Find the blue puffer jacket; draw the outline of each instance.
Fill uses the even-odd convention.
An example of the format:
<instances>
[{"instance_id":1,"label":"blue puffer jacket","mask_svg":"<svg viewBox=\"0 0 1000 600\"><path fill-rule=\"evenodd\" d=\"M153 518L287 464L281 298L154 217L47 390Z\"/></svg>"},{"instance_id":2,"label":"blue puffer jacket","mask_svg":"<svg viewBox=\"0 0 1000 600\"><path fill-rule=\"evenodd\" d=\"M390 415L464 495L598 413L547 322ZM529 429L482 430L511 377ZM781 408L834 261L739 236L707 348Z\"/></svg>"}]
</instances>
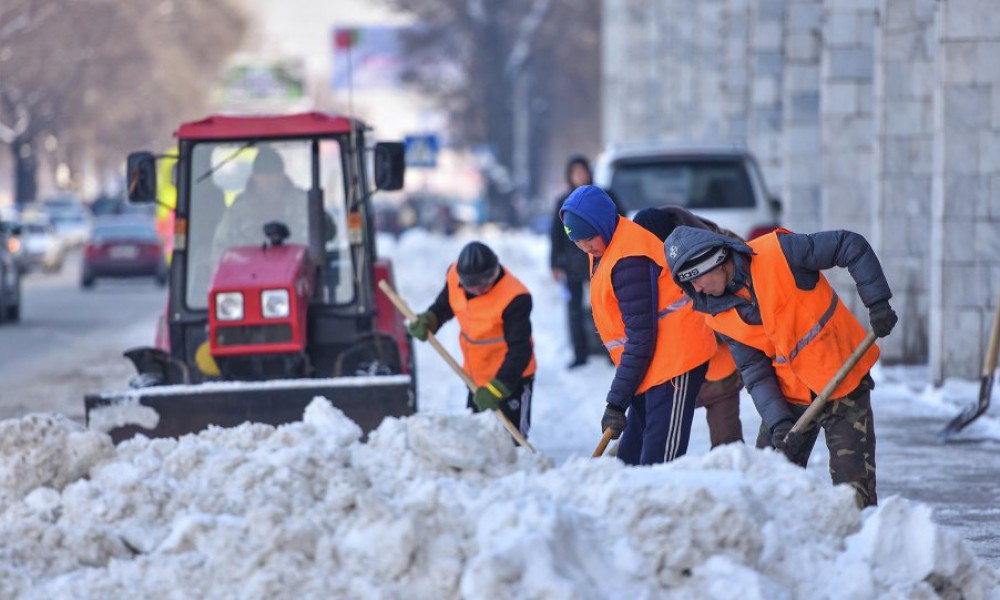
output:
<instances>
[{"instance_id":1,"label":"blue puffer jacket","mask_svg":"<svg viewBox=\"0 0 1000 600\"><path fill-rule=\"evenodd\" d=\"M644 256L634 256L619 260L612 270L611 283L622 314L627 341L607 396L607 403L624 409L631 405L636 390L647 370L656 344L658 291L657 282L661 269L656 263ZM603 190L595 186L583 186L578 188L567 198L560 212L560 219L565 212L572 212L584 219L598 231L605 244L609 244L615 232L619 216L615 205ZM595 258L595 267L600 260Z\"/></svg>"},{"instance_id":2,"label":"blue puffer jacket","mask_svg":"<svg viewBox=\"0 0 1000 600\"><path fill-rule=\"evenodd\" d=\"M778 240L799 289L810 290L816 286L820 271L836 266L847 268L856 283L859 295L866 307L889 300L892 294L877 257L863 236L845 229L807 234L778 234ZM750 246L714 232L682 226L676 228L664 243L667 262L675 281L677 274L690 257L708 248L723 245L730 246L736 270L725 294L715 297L696 292L690 283L677 283L693 300L694 310L714 315L734 307L744 322L751 324L761 324L760 312L756 305L734 294L750 281L750 263L754 254ZM726 338L745 385L751 395L764 423L771 428L782 421L793 418L780 391L770 359L761 351Z\"/></svg>"}]
</instances>

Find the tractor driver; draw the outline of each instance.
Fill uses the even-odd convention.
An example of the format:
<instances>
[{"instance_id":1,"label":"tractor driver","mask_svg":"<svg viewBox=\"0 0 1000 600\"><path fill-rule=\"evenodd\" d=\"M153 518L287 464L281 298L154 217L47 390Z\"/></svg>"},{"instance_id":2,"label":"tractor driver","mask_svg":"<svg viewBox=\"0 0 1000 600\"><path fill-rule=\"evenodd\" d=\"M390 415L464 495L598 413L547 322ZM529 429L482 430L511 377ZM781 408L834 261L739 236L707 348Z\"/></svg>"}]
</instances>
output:
<instances>
[{"instance_id":1,"label":"tractor driver","mask_svg":"<svg viewBox=\"0 0 1000 600\"><path fill-rule=\"evenodd\" d=\"M496 255L487 245L472 241L462 249L456 262L448 268L445 285L432 305L409 324L409 332L423 342L442 325L453 317L457 318L460 328L460 343L464 360L463 368L479 387L467 398L467 406L475 412L499 408L506 417L526 438L530 425L531 399L536 366L531 335L530 313L532 308L532 298L526 287L499 263Z\"/></svg>"},{"instance_id":2,"label":"tractor driver","mask_svg":"<svg viewBox=\"0 0 1000 600\"><path fill-rule=\"evenodd\" d=\"M243 192L237 196L233 204L225 212L216 231L213 243L213 254L216 260L227 247L253 245L263 242L263 224L274 221L282 222L289 228L290 234L289 242L306 244L308 239L308 221L307 200L305 191L297 187L286 174L283 159L272 147L266 145L260 147L253 162L251 174Z\"/></svg>"}]
</instances>

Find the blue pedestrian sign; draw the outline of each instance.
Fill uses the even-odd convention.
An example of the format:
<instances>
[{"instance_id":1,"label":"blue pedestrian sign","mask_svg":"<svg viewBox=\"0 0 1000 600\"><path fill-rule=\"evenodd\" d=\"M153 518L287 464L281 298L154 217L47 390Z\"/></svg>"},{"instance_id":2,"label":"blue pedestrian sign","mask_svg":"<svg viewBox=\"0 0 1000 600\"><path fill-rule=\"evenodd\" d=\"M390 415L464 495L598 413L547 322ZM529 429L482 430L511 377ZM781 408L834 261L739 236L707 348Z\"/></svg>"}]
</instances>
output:
<instances>
[{"instance_id":1,"label":"blue pedestrian sign","mask_svg":"<svg viewBox=\"0 0 1000 600\"><path fill-rule=\"evenodd\" d=\"M405 151L405 162L408 167L421 167L434 168L437 164L437 154L439 149L437 136L433 134L423 135L406 136L404 139Z\"/></svg>"}]
</instances>

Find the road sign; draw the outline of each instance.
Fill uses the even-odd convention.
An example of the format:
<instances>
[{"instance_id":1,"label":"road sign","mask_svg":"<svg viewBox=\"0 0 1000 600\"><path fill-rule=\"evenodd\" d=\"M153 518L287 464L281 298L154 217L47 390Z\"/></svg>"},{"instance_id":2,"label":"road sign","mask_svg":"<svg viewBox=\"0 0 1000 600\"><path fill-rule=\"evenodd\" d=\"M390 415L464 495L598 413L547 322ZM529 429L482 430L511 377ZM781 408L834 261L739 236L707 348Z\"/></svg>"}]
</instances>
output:
<instances>
[{"instance_id":1,"label":"road sign","mask_svg":"<svg viewBox=\"0 0 1000 600\"><path fill-rule=\"evenodd\" d=\"M408 167L425 167L432 168L436 167L437 162L438 144L438 139L435 134L424 135L406 136L404 140L405 148L405 162Z\"/></svg>"}]
</instances>

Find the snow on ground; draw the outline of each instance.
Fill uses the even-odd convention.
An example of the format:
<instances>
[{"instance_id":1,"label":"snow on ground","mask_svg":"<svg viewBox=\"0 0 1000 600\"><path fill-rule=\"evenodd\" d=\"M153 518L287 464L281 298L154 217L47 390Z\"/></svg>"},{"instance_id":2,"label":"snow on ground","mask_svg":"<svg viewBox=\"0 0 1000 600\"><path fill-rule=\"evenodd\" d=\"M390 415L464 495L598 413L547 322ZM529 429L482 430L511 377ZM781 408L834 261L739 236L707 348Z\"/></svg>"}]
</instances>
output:
<instances>
[{"instance_id":1,"label":"snow on ground","mask_svg":"<svg viewBox=\"0 0 1000 600\"><path fill-rule=\"evenodd\" d=\"M312 402L302 422L279 427L250 425L164 440L137 438L114 447L107 437L57 415L37 415L0 422L0 597L43 598L209 597L214 598L608 598L863 598L1000 597L997 573L977 559L960 539L932 522L930 508L895 497L883 498L879 508L857 511L849 488L831 486L825 468L798 469L776 454L736 445L709 452L700 410L689 456L668 465L630 469L611 459L587 459L598 439L603 397L613 372L603 359L571 372L561 369L569 359L559 290L549 282L545 242L537 237L506 233L482 236L535 295L533 320L539 367L531 436L539 455L515 447L493 416L466 413L464 386L426 344L418 345L419 414L408 419L389 419L361 445L357 427L322 399ZM444 270L467 239L442 240L414 231L396 243L380 238L384 252L395 257L398 288L416 311L425 309L443 285ZM890 369L880 371L876 402L912 401L913 391ZM954 413L948 402L968 390L922 390L923 409ZM441 340L458 356L454 323L442 329ZM759 422L745 402L744 429L750 436ZM988 435L994 419L986 418L978 435Z\"/></svg>"}]
</instances>

